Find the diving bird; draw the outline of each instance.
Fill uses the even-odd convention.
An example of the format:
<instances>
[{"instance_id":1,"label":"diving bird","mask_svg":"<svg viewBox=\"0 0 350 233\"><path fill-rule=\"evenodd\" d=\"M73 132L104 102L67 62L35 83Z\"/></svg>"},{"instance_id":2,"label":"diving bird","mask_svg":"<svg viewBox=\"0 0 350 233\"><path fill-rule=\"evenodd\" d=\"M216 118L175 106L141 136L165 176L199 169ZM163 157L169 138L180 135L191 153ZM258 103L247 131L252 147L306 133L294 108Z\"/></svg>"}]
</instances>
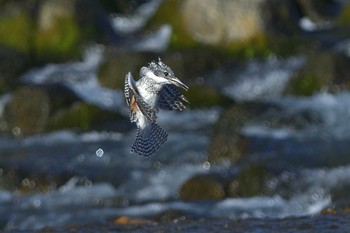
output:
<instances>
[{"instance_id":1,"label":"diving bird","mask_svg":"<svg viewBox=\"0 0 350 233\"><path fill-rule=\"evenodd\" d=\"M164 64L159 57L158 61L152 61L146 68L145 66L140 69L140 78L136 83L130 71L125 78L125 96L126 102L129 108L130 118L131 122L135 122L137 126L137 131L136 138L132 146L131 151L144 156L149 156L153 154L164 144L167 139L167 133L156 123L158 110L160 109L181 111L187 109L186 105L190 102L181 94L180 90L182 89L187 91L188 87L177 78L171 68Z\"/></svg>"}]
</instances>

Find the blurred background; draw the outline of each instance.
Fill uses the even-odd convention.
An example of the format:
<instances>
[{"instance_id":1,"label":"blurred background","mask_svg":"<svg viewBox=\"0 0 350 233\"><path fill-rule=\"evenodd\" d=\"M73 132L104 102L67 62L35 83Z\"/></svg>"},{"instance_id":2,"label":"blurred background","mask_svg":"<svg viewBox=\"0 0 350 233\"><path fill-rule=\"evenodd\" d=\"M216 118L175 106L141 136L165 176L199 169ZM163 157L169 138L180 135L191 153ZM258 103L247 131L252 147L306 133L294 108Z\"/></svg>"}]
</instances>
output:
<instances>
[{"instance_id":1,"label":"blurred background","mask_svg":"<svg viewBox=\"0 0 350 233\"><path fill-rule=\"evenodd\" d=\"M142 222L184 222L199 219L283 219L291 217L308 217L334 213L344 215L349 213L350 193L350 1L344 0L84 0L0 0L0 230L34 230L46 227L66 227L72 224L123 223L121 219L138 218ZM136 133L135 125L130 123L123 93L125 74L131 71L137 80L140 68L159 58L173 69L178 78L191 87L185 94L191 103L189 110L181 113L163 111L159 113L159 123L169 134L168 141L157 154L147 158L129 152ZM211 232L198 226L197 232Z\"/></svg>"}]
</instances>

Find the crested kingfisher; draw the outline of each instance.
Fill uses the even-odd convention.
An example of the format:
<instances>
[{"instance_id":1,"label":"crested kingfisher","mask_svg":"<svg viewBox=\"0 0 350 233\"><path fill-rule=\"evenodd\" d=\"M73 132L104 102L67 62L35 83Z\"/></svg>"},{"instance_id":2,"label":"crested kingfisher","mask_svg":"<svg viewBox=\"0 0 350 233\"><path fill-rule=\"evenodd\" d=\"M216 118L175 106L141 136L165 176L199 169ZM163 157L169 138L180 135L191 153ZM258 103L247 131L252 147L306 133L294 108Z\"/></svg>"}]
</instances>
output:
<instances>
[{"instance_id":1,"label":"crested kingfisher","mask_svg":"<svg viewBox=\"0 0 350 233\"><path fill-rule=\"evenodd\" d=\"M130 118L131 122L135 122L137 126L137 131L136 138L132 146L131 151L144 156L149 156L156 152L165 142L167 139L167 133L156 123L158 110L160 109L181 111L186 109L186 105L190 102L181 94L180 90L182 89L187 91L188 87L177 78L171 68L166 65L158 57L158 61L152 61L146 68L145 66L140 69L140 79L136 83L130 71L126 76L125 81L125 97L130 113Z\"/></svg>"}]
</instances>

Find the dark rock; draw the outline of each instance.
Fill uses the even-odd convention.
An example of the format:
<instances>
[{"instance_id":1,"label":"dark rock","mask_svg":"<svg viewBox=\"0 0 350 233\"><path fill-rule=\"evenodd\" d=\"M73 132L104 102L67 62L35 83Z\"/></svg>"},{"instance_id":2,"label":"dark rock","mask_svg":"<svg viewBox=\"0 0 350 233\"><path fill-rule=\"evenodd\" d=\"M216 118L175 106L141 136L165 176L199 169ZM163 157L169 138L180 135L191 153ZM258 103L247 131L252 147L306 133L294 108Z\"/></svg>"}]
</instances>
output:
<instances>
[{"instance_id":1,"label":"dark rock","mask_svg":"<svg viewBox=\"0 0 350 233\"><path fill-rule=\"evenodd\" d=\"M114 50L107 50L104 61L100 66L98 73L98 78L101 85L108 88L124 90L125 75L129 72L131 72L135 80L139 79L139 72L142 66L147 66L149 62L153 59L154 60L158 58L154 55L153 58L149 55L138 53L129 52L121 53Z\"/></svg>"},{"instance_id":2,"label":"dark rock","mask_svg":"<svg viewBox=\"0 0 350 233\"><path fill-rule=\"evenodd\" d=\"M19 75L25 71L29 64L29 57L26 55L22 53L6 47L2 46L0 46L0 94L7 92L8 92L13 89L19 85Z\"/></svg>"},{"instance_id":3,"label":"dark rock","mask_svg":"<svg viewBox=\"0 0 350 233\"><path fill-rule=\"evenodd\" d=\"M325 51L323 52L316 52L309 54L304 65L300 69L295 72L290 80L288 85L286 89L286 94L291 95L300 95L307 96L320 91L324 89L331 91L338 91L342 89L349 89L350 85L349 79L350 75L350 69L348 65L350 62L350 58L341 53L337 52L329 51Z\"/></svg>"},{"instance_id":4,"label":"dark rock","mask_svg":"<svg viewBox=\"0 0 350 233\"><path fill-rule=\"evenodd\" d=\"M322 23L326 22L333 21L340 12L341 8L341 4L339 2L332 0L296 0L297 3L300 9L302 14L317 24L318 23Z\"/></svg>"},{"instance_id":5,"label":"dark rock","mask_svg":"<svg viewBox=\"0 0 350 233\"><path fill-rule=\"evenodd\" d=\"M256 102L255 103L247 102L245 103L233 104L224 111L219 118L214 128L213 134L208 149L208 161L213 164L219 164L227 162L234 164L243 159L248 152L248 148L247 146L249 142L247 138L243 136L241 130L248 122L260 119L266 113L276 111L281 108L273 104Z\"/></svg>"},{"instance_id":6,"label":"dark rock","mask_svg":"<svg viewBox=\"0 0 350 233\"><path fill-rule=\"evenodd\" d=\"M115 120L122 118L122 116L116 113L112 113L108 111L99 109L97 106L92 105L80 102L74 102L70 107L60 109L53 113L49 120L48 125L48 130L68 129L66 128L75 129L86 130L96 128L100 124L104 124L108 121Z\"/></svg>"},{"instance_id":7,"label":"dark rock","mask_svg":"<svg viewBox=\"0 0 350 233\"><path fill-rule=\"evenodd\" d=\"M231 197L249 197L263 195L267 193L269 189L267 185L267 180L274 176L273 174L261 166L252 166L241 170L233 180L228 183L227 190L227 195Z\"/></svg>"},{"instance_id":8,"label":"dark rock","mask_svg":"<svg viewBox=\"0 0 350 233\"><path fill-rule=\"evenodd\" d=\"M134 1L126 0L97 0L97 1L103 8L109 12L116 12L120 14L130 14L134 12L137 7L144 3L149 2L146 0L132 0Z\"/></svg>"},{"instance_id":9,"label":"dark rock","mask_svg":"<svg viewBox=\"0 0 350 233\"><path fill-rule=\"evenodd\" d=\"M245 123L251 119L255 115L252 111L245 109L239 105L233 105L223 112L214 128L214 132L208 149L208 162L215 164L219 164L223 162L230 161L231 163L235 163L241 159L244 154L245 146L244 138L241 135L241 130Z\"/></svg>"},{"instance_id":10,"label":"dark rock","mask_svg":"<svg viewBox=\"0 0 350 233\"><path fill-rule=\"evenodd\" d=\"M225 187L223 182L221 178L215 175L206 174L204 175L196 175L191 178L184 183L180 189L179 194L180 199L185 200L217 200L225 198Z\"/></svg>"},{"instance_id":11,"label":"dark rock","mask_svg":"<svg viewBox=\"0 0 350 233\"><path fill-rule=\"evenodd\" d=\"M0 189L16 192L17 194L40 193L44 193L49 192L55 190L59 187L64 184L68 181L70 177L66 174L56 175L55 176L51 175L46 175L36 171L32 172L24 170L20 168L11 168L11 165L4 169L1 169L0 182Z\"/></svg>"},{"instance_id":12,"label":"dark rock","mask_svg":"<svg viewBox=\"0 0 350 233\"><path fill-rule=\"evenodd\" d=\"M190 107L191 109L198 108L203 108L217 106L228 106L231 102L232 104L232 100L225 96L218 90L211 86L207 85L191 85L188 91L188 92L183 93L190 102Z\"/></svg>"},{"instance_id":13,"label":"dark rock","mask_svg":"<svg viewBox=\"0 0 350 233\"><path fill-rule=\"evenodd\" d=\"M310 47L311 42L307 39L300 37L301 30L300 29L298 23L301 16L295 3L295 1L289 0L284 1L274 0L267 0L262 3L261 11L264 27L264 32L266 36L269 49L273 51L273 53L284 55L297 54L295 53L303 52Z\"/></svg>"},{"instance_id":14,"label":"dark rock","mask_svg":"<svg viewBox=\"0 0 350 233\"><path fill-rule=\"evenodd\" d=\"M350 23L350 3L347 3L343 8L340 13L336 19L336 23L342 25L349 25Z\"/></svg>"},{"instance_id":15,"label":"dark rock","mask_svg":"<svg viewBox=\"0 0 350 233\"><path fill-rule=\"evenodd\" d=\"M11 100L5 108L4 115L4 119L6 123L8 132L12 132L13 136L20 136L24 135L40 133L45 131L48 121L50 110L50 103L48 95L44 89L38 87L34 87L24 86L26 87L21 87L14 91Z\"/></svg>"}]
</instances>

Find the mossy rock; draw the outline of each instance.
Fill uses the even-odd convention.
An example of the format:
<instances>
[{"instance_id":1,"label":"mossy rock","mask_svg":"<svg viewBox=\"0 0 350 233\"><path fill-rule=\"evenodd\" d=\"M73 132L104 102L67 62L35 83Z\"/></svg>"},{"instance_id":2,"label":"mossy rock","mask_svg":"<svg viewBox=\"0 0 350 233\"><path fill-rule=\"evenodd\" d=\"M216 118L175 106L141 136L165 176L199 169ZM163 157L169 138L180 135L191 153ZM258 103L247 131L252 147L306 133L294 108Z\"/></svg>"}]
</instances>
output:
<instances>
[{"instance_id":1,"label":"mossy rock","mask_svg":"<svg viewBox=\"0 0 350 233\"><path fill-rule=\"evenodd\" d=\"M285 1L229 1L209 0L205 1L201 0L196 1L192 0L171 0L163 2L156 14L152 17L147 26L152 29L156 28L163 24L170 24L174 30L171 39L170 47L174 49L192 48L200 48L204 50L211 49L219 50L239 57L250 58L258 56L265 56L271 54L271 48L278 50L285 45L287 40L283 40L283 38L296 38L300 31L297 23L298 19L296 5ZM280 41L284 42L279 46L275 45ZM293 43L289 42L288 45L296 45L297 42ZM288 52L294 52L290 48Z\"/></svg>"},{"instance_id":2,"label":"mossy rock","mask_svg":"<svg viewBox=\"0 0 350 233\"><path fill-rule=\"evenodd\" d=\"M212 87L204 85L191 85L188 91L183 93L189 101L190 103L190 108L194 109L195 108L204 108L216 106L224 106L222 107L228 106L231 102L232 104L232 100L227 97L223 95L216 89Z\"/></svg>"},{"instance_id":3,"label":"mossy rock","mask_svg":"<svg viewBox=\"0 0 350 233\"><path fill-rule=\"evenodd\" d=\"M192 18L188 19L186 12L187 12L186 5L192 3L189 1L171 0L163 2L155 15L151 19L148 24L148 27L153 28L159 27L163 24L170 24L173 29L173 34L172 32L170 47L175 50L187 48L196 49L200 49L204 51L209 50L214 50L225 51L226 53L230 53L242 55L262 53L266 53L266 42L265 37L260 34L251 37L246 40L226 41L221 37L225 36L223 32L223 27L220 20L216 21L219 25L212 24L211 28L218 33L213 33L213 31L205 32L199 28L207 29L209 25L204 23L205 27L196 26L197 29L192 30L188 29L187 22L193 22ZM201 40L199 36L195 36L197 30L203 31L208 39ZM215 39L210 39L214 35ZM210 42L211 40L215 40L215 42ZM206 20L202 21L206 23Z\"/></svg>"},{"instance_id":4,"label":"mossy rock","mask_svg":"<svg viewBox=\"0 0 350 233\"><path fill-rule=\"evenodd\" d=\"M13 48L21 52L29 53L33 48L33 39L35 32L35 22L31 14L31 9L24 1L6 2L2 8L0 12L0 44L8 47Z\"/></svg>"},{"instance_id":5,"label":"mossy rock","mask_svg":"<svg viewBox=\"0 0 350 233\"><path fill-rule=\"evenodd\" d=\"M269 189L267 185L267 180L273 177L273 173L270 172L261 166L251 166L240 171L236 177L231 181L229 183L227 187L227 192L228 196L235 197L246 197L259 196L267 194Z\"/></svg>"},{"instance_id":6,"label":"mossy rock","mask_svg":"<svg viewBox=\"0 0 350 233\"><path fill-rule=\"evenodd\" d=\"M180 189L179 194L180 199L185 200L219 200L225 198L225 188L224 183L221 179L214 175L206 174L208 175L196 175L191 178L184 183Z\"/></svg>"},{"instance_id":7,"label":"mossy rock","mask_svg":"<svg viewBox=\"0 0 350 233\"><path fill-rule=\"evenodd\" d=\"M75 10L77 0L67 1L68 0L58 1L45 1L40 4L38 14L38 19L35 37L34 38L35 56L40 60L55 60L57 61L69 59L79 55L79 50L81 47L82 37L84 36L81 28L76 19Z\"/></svg>"},{"instance_id":8,"label":"mossy rock","mask_svg":"<svg viewBox=\"0 0 350 233\"><path fill-rule=\"evenodd\" d=\"M32 1L9 1L5 3L0 13L0 45L10 47L29 55L34 64L50 62L60 62L79 58L86 44L96 41L100 43L111 42L111 40L115 40L114 35L108 20L108 16L94 1L84 0L61 0L39 1L36 0Z\"/></svg>"},{"instance_id":9,"label":"mossy rock","mask_svg":"<svg viewBox=\"0 0 350 233\"><path fill-rule=\"evenodd\" d=\"M342 10L336 19L335 22L340 25L349 25L350 23L350 3L347 3L343 8Z\"/></svg>"},{"instance_id":10,"label":"mossy rock","mask_svg":"<svg viewBox=\"0 0 350 233\"><path fill-rule=\"evenodd\" d=\"M168 0L163 2L156 13L151 19L148 23L148 27L158 27L166 23L172 25L173 31L171 38L171 46L174 48L195 47L198 43L188 34L186 30L183 26L182 17L178 14L180 14L182 1L180 0Z\"/></svg>"},{"instance_id":11,"label":"mossy rock","mask_svg":"<svg viewBox=\"0 0 350 233\"><path fill-rule=\"evenodd\" d=\"M338 91L341 89L349 89L350 85L350 69L348 64L350 63L350 59L343 54L337 52L327 51L322 52L316 52L309 54L303 67L296 71L294 73L286 89L285 93L289 95L294 95L309 96L324 89L328 89L330 91Z\"/></svg>"},{"instance_id":12,"label":"mossy rock","mask_svg":"<svg viewBox=\"0 0 350 233\"><path fill-rule=\"evenodd\" d=\"M34 87L24 86L26 87L21 87L14 91L12 95L11 101L6 105L4 113L4 119L6 123L8 131L13 133L15 136L19 136L40 133L45 131L48 121L50 109L50 102L49 97L47 93L44 89L38 87Z\"/></svg>"},{"instance_id":13,"label":"mossy rock","mask_svg":"<svg viewBox=\"0 0 350 233\"><path fill-rule=\"evenodd\" d=\"M87 130L92 129L96 127L100 124L104 123L109 120L113 120L122 117L116 113L112 113L104 110L99 109L97 106L92 105L81 102L74 102L70 107L58 110L54 113L52 115L49 120L48 129L49 131L53 130L66 129L70 129Z\"/></svg>"},{"instance_id":14,"label":"mossy rock","mask_svg":"<svg viewBox=\"0 0 350 233\"><path fill-rule=\"evenodd\" d=\"M142 66L148 66L148 63L151 62L151 55L148 55L140 53L135 53L131 52L119 53L111 50L106 52L106 55L104 60L100 66L98 73L98 77L99 81L102 86L114 89L124 90L125 75L129 72L131 72L135 80L139 80L139 72Z\"/></svg>"}]
</instances>

